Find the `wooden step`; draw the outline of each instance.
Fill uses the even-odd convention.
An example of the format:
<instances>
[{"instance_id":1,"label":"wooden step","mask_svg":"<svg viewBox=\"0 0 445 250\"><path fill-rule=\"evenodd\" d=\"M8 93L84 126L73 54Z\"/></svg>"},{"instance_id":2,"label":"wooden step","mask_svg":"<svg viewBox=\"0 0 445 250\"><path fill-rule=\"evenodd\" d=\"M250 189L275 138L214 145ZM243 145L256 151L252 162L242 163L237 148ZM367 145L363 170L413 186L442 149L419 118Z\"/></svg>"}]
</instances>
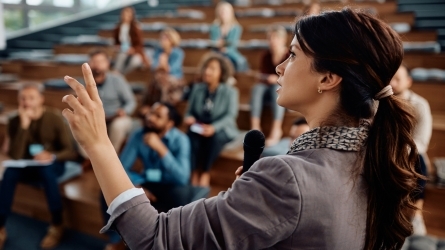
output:
<instances>
[{"instance_id":1,"label":"wooden step","mask_svg":"<svg viewBox=\"0 0 445 250\"><path fill-rule=\"evenodd\" d=\"M437 31L411 31L406 33L400 34L400 36L403 41L412 42L437 41ZM88 46L83 46L73 45L71 48L65 49L63 47L68 45L56 45L56 50L54 51L58 54L81 53L88 53ZM191 31L185 32L178 32L182 39L209 39L210 37L209 32ZM266 32L249 31L249 28L247 28L242 32L241 40L263 39L267 39ZM143 31L143 39L158 39L160 35L160 31ZM98 34L99 36L107 38L112 38L113 34L111 30L101 30ZM288 37L289 37L288 41L289 45L293 37L292 32L288 32ZM79 47L79 50L76 50L76 47ZM266 24L270 25L271 23Z\"/></svg>"},{"instance_id":2,"label":"wooden step","mask_svg":"<svg viewBox=\"0 0 445 250\"><path fill-rule=\"evenodd\" d=\"M411 88L414 92L426 99L429 103L432 113L441 112L445 112L445 82L429 81L414 81Z\"/></svg>"},{"instance_id":3,"label":"wooden step","mask_svg":"<svg viewBox=\"0 0 445 250\"><path fill-rule=\"evenodd\" d=\"M436 54L414 53L405 53L404 58L404 64L410 69L419 67L428 68L434 68L445 69L445 55L444 53Z\"/></svg>"},{"instance_id":4,"label":"wooden step","mask_svg":"<svg viewBox=\"0 0 445 250\"><path fill-rule=\"evenodd\" d=\"M397 11L397 3L393 1L388 1L383 3L373 2L358 3L356 2L350 1L347 5L352 7L354 9L358 9L375 8L380 15L396 13ZM294 9L303 10L305 7L305 5L301 3L286 3L279 5L270 5L266 4L254 5L246 7L235 7L235 11L238 10L244 10L250 8L260 8L283 9L283 8L290 9ZM205 15L207 20L214 20L215 16L215 6L188 6L186 7L179 7L178 9L179 11L186 10L195 10L202 11ZM327 2L322 4L322 10L339 10L344 8L345 4L338 2Z\"/></svg>"},{"instance_id":5,"label":"wooden step","mask_svg":"<svg viewBox=\"0 0 445 250\"><path fill-rule=\"evenodd\" d=\"M445 238L445 188L440 188L433 185L427 185L425 192L425 198L423 210L423 213L428 235L434 235L441 238Z\"/></svg>"}]
</instances>

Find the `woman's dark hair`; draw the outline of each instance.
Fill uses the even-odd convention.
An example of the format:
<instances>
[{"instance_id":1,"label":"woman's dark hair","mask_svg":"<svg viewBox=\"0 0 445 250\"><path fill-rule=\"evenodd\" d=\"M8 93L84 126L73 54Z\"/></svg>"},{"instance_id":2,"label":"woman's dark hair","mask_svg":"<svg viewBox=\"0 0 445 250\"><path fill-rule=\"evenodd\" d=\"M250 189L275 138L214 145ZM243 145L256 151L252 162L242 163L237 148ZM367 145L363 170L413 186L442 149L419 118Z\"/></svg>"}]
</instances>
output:
<instances>
[{"instance_id":1,"label":"woman's dark hair","mask_svg":"<svg viewBox=\"0 0 445 250\"><path fill-rule=\"evenodd\" d=\"M416 181L420 176L415 171L415 166L418 160L418 154L412 135L415 120L412 110L407 103L392 95L379 101L377 113L374 99L375 95L390 83L391 79L398 69L403 59L403 49L400 37L384 22L368 14L346 8L340 11L325 12L315 16L306 16L296 22L295 35L304 53L313 58L312 69L316 72L326 73L331 72L342 77L340 89L340 105L335 112L343 118L347 118L357 124L362 119L371 119L372 121L367 142L363 150L363 169L359 170L367 185L367 215L365 245L364 249L398 249L404 244L404 239L412 233L412 226L410 222L410 216L407 211L411 212L416 209L410 196L416 188Z\"/></svg>"},{"instance_id":2,"label":"woman's dark hair","mask_svg":"<svg viewBox=\"0 0 445 250\"><path fill-rule=\"evenodd\" d=\"M208 53L203 56L199 65L199 75L201 79L204 72L204 71L208 65L211 61L216 61L219 63L221 71L220 82L221 83L226 83L230 77L232 77L234 73L234 68L232 64L227 58L220 54L213 52L209 52L211 53Z\"/></svg>"}]
</instances>

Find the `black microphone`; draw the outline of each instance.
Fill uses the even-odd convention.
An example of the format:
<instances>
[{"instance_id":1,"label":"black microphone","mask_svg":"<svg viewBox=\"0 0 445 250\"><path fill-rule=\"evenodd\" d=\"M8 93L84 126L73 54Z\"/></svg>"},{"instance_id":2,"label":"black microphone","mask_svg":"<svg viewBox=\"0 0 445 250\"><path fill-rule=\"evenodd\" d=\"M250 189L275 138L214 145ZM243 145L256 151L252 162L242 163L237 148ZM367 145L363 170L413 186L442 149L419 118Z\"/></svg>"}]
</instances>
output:
<instances>
[{"instance_id":1,"label":"black microphone","mask_svg":"<svg viewBox=\"0 0 445 250\"><path fill-rule=\"evenodd\" d=\"M256 130L251 130L245 135L243 143L244 154L243 167L243 173L247 171L260 157L262 153L265 146L265 138L264 134L260 131Z\"/></svg>"}]
</instances>

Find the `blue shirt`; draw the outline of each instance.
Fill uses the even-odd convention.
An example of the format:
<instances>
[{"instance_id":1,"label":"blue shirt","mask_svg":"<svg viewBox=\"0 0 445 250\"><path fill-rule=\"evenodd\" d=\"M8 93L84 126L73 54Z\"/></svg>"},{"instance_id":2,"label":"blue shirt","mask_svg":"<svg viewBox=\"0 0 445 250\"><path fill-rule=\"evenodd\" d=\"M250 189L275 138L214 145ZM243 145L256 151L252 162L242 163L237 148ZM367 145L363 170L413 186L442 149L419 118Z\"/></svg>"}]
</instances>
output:
<instances>
[{"instance_id":1,"label":"blue shirt","mask_svg":"<svg viewBox=\"0 0 445 250\"><path fill-rule=\"evenodd\" d=\"M169 151L162 159L158 153L149 147L144 141L143 127L134 132L130 137L120 156L120 159L130 179L134 185L140 185L147 182L155 182L182 185L186 185L189 181L191 168L190 167L190 141L186 135L176 128L171 128L161 140L165 144ZM138 158L142 161L144 170L142 173L138 173L131 170L135 162Z\"/></svg>"},{"instance_id":2,"label":"blue shirt","mask_svg":"<svg viewBox=\"0 0 445 250\"><path fill-rule=\"evenodd\" d=\"M169 55L168 62L169 68L170 66L170 70L169 74L179 79L183 77L183 71L182 69L184 57L184 52L181 48L177 47L174 47ZM154 70L158 67L159 59L160 55L164 52L162 48L156 48L153 55L151 68Z\"/></svg>"}]
</instances>

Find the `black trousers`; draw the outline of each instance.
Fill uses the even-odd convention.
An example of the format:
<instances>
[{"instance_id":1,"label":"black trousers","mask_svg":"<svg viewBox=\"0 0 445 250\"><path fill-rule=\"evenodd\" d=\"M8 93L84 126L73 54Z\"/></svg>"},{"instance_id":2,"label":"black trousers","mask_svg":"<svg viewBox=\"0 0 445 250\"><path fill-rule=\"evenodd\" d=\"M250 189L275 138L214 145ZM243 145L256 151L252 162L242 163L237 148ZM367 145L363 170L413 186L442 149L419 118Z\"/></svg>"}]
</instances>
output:
<instances>
[{"instance_id":1,"label":"black trousers","mask_svg":"<svg viewBox=\"0 0 445 250\"><path fill-rule=\"evenodd\" d=\"M418 187L418 189L414 192L414 196L413 197L415 201L419 200L424 199L424 192L427 181L426 180L418 179L417 183ZM424 158L425 157L420 154L419 155L419 163L416 167L416 172L426 177L427 177L427 168L426 163Z\"/></svg>"},{"instance_id":2,"label":"black trousers","mask_svg":"<svg viewBox=\"0 0 445 250\"><path fill-rule=\"evenodd\" d=\"M190 139L191 145L191 166L193 170L201 170L205 172L209 171L214 162L215 161L226 144L231 141L224 131L220 131L216 132L213 136L209 137L205 137L199 134L189 131L188 130L188 135Z\"/></svg>"}]
</instances>

